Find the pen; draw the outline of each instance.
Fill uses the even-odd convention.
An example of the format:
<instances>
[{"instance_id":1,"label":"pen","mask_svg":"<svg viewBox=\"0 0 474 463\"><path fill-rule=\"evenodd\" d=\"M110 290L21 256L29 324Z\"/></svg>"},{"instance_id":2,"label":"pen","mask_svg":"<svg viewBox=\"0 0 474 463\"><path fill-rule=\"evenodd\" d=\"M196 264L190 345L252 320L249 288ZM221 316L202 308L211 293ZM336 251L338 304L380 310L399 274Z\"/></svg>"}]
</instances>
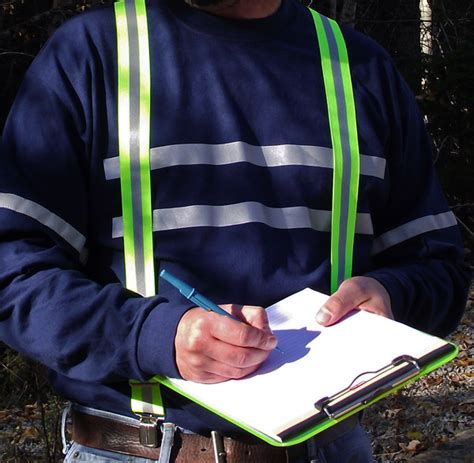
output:
<instances>
[{"instance_id":1,"label":"pen","mask_svg":"<svg viewBox=\"0 0 474 463\"><path fill-rule=\"evenodd\" d=\"M177 289L178 289L181 294L189 300L206 310L225 316L242 323L242 320L227 312L210 300L198 292L188 284L176 277L163 268L160 272L160 277L165 280ZM274 348L281 353L284 353L278 347Z\"/></svg>"}]
</instances>

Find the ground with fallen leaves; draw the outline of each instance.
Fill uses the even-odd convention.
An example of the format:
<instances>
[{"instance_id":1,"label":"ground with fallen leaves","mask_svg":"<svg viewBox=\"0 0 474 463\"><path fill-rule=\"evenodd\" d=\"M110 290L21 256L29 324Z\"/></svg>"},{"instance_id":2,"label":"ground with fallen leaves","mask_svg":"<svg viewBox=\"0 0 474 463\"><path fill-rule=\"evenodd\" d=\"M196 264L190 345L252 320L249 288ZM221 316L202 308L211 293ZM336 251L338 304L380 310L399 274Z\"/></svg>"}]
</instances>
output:
<instances>
[{"instance_id":1,"label":"ground with fallen leaves","mask_svg":"<svg viewBox=\"0 0 474 463\"><path fill-rule=\"evenodd\" d=\"M363 422L373 439L374 454L379 462L391 462L406 461L423 452L441 447L462 432L474 428L474 289L471 290L465 315L459 327L449 338L460 347L460 353L456 359L408 386L398 393L383 400L366 410ZM466 462L474 462L474 454L466 455Z\"/></svg>"},{"instance_id":2,"label":"ground with fallen leaves","mask_svg":"<svg viewBox=\"0 0 474 463\"><path fill-rule=\"evenodd\" d=\"M427 456L437 449L444 449L449 442L467 430L474 430L474 288L472 288L466 312L458 330L448 338L460 346L460 353L456 359L427 376L420 379L399 392L379 402L365 411L364 423L372 438L375 457L381 463L409 461L418 455L417 460L426 452ZM60 423L60 414L63 404L59 399L51 395L40 393L39 399L21 406L12 405L0 411L0 459L1 463L18 462L55 462L61 460ZM470 442L462 461L474 463L474 454L472 442ZM449 450L443 450L441 459L428 458L424 461L445 463L449 461ZM39 392L44 391L43 387L38 387Z\"/></svg>"}]
</instances>

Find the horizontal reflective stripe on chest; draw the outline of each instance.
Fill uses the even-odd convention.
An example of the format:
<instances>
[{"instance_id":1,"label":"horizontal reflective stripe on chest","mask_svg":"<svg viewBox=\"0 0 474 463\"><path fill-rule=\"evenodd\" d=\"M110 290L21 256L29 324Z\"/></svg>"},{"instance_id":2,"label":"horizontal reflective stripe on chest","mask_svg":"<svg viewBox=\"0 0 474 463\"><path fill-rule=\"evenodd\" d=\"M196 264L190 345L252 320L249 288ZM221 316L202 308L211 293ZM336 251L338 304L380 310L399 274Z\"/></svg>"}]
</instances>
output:
<instances>
[{"instance_id":1,"label":"horizontal reflective stripe on chest","mask_svg":"<svg viewBox=\"0 0 474 463\"><path fill-rule=\"evenodd\" d=\"M331 148L306 145L281 145L259 146L251 145L244 142L238 141L224 144L187 144L171 145L152 148L150 154L150 162L152 170L184 165L205 165L220 166L243 162L263 167L302 166L333 169L333 153ZM386 160L380 157L365 155L360 155L360 162L361 175L370 176L384 180L386 167ZM104 159L105 176L107 180L118 179L120 176L119 157Z\"/></svg>"},{"instance_id":2,"label":"horizontal reflective stripe on chest","mask_svg":"<svg viewBox=\"0 0 474 463\"><path fill-rule=\"evenodd\" d=\"M195 227L225 227L256 223L263 224L276 229L311 229L322 232L330 232L331 224L331 211L312 209L300 206L295 207L273 208L257 202L243 202L241 203L215 206L209 205L196 205L181 207L157 209L153 211L153 231L161 231L176 230ZM356 233L373 235L372 221L369 213L357 213ZM112 238L118 238L123 237L123 221L121 217L115 217L113 221Z\"/></svg>"}]
</instances>

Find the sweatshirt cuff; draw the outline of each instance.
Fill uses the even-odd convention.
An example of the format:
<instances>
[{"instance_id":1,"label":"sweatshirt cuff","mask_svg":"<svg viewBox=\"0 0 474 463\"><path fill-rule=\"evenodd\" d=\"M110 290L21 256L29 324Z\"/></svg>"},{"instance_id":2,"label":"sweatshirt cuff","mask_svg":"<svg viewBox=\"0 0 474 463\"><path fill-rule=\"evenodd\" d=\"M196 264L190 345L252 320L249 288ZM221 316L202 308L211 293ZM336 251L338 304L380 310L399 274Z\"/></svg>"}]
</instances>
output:
<instances>
[{"instance_id":1,"label":"sweatshirt cuff","mask_svg":"<svg viewBox=\"0 0 474 463\"><path fill-rule=\"evenodd\" d=\"M403 323L407 323L409 314L407 305L405 299L406 286L404 283L402 278L396 274L398 272L388 269L380 269L364 274L364 276L373 278L383 285L390 297L392 312L396 321Z\"/></svg>"},{"instance_id":2,"label":"sweatshirt cuff","mask_svg":"<svg viewBox=\"0 0 474 463\"><path fill-rule=\"evenodd\" d=\"M181 302L177 303L164 301L156 306L150 313L143 323L139 336L137 354L139 366L146 376L152 376L157 374L177 378L181 377L177 368L175 360L175 355L174 342L178 325L185 312L196 304L188 304Z\"/></svg>"}]
</instances>

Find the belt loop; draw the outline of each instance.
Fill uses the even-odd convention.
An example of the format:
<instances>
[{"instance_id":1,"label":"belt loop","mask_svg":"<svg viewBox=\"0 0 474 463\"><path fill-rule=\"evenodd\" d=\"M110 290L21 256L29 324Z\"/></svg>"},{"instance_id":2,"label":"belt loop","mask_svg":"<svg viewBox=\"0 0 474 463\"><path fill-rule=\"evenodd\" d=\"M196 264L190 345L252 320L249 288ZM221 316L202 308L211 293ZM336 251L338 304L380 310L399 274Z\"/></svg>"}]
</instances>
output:
<instances>
[{"instance_id":1,"label":"belt loop","mask_svg":"<svg viewBox=\"0 0 474 463\"><path fill-rule=\"evenodd\" d=\"M213 446L215 463L226 463L226 452L225 450L222 436L216 431L211 431L211 437Z\"/></svg>"},{"instance_id":2,"label":"belt loop","mask_svg":"<svg viewBox=\"0 0 474 463\"><path fill-rule=\"evenodd\" d=\"M307 450L308 456L308 461L311 463L316 463L320 462L319 458L318 457L318 446L317 446L315 437L312 437L306 441Z\"/></svg>"},{"instance_id":3,"label":"belt loop","mask_svg":"<svg viewBox=\"0 0 474 463\"><path fill-rule=\"evenodd\" d=\"M61 423L61 436L63 448L62 449L63 454L66 455L69 450L71 444L69 443L67 438L66 431L67 419L71 409L71 403L67 403L69 404L64 408L62 412Z\"/></svg>"},{"instance_id":4,"label":"belt loop","mask_svg":"<svg viewBox=\"0 0 474 463\"><path fill-rule=\"evenodd\" d=\"M162 463L170 463L171 452L174 442L174 436L176 428L175 424L168 422L164 422L161 427L162 435L162 440L161 444L159 462Z\"/></svg>"}]
</instances>

